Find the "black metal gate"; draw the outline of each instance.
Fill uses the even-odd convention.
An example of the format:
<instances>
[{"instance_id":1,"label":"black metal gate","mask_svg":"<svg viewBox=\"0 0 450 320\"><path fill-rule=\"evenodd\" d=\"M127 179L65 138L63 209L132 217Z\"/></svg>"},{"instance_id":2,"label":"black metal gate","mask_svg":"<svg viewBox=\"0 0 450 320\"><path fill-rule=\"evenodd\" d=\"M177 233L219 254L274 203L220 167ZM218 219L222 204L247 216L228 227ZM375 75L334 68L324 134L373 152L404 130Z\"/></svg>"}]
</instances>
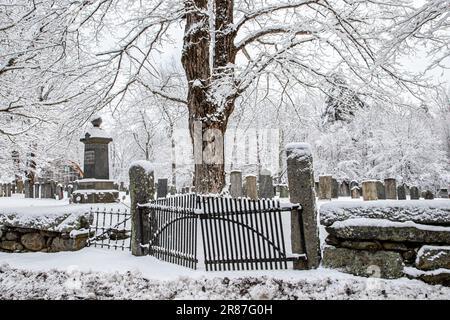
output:
<instances>
[{"instance_id":1,"label":"black metal gate","mask_svg":"<svg viewBox=\"0 0 450 320\"><path fill-rule=\"evenodd\" d=\"M131 213L129 213L127 209L122 210L118 209L114 210L112 209L108 210L105 208L101 210L97 208L96 210L91 209L91 212L94 216L93 224L89 228L89 238L87 244L89 246L111 249L131 250Z\"/></svg>"},{"instance_id":2,"label":"black metal gate","mask_svg":"<svg viewBox=\"0 0 450 320\"><path fill-rule=\"evenodd\" d=\"M196 269L198 261L197 254L197 243L201 242L203 249L203 260L206 270L224 270L287 269L287 261L306 260L306 254L300 254L288 256L286 253L285 238L282 215L293 210L301 210L301 206L281 206L280 201L267 199L255 200L244 198L238 198L207 196L192 194L183 194L153 201L151 203L139 206L141 218L145 207L149 209L148 218L150 233L145 239L149 239L148 243L141 242L142 246L148 247L150 255L165 261ZM198 223L200 223L201 239L197 240ZM302 241L303 252L305 252L304 240Z\"/></svg>"}]
</instances>

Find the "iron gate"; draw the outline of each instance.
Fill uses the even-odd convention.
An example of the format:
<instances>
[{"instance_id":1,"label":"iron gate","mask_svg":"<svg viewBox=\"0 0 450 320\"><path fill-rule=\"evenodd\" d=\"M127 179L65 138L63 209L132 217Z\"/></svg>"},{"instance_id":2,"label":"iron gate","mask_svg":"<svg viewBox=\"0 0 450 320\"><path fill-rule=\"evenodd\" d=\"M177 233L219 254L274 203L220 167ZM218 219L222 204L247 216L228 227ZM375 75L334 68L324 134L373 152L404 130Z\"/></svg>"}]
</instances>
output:
<instances>
[{"instance_id":1,"label":"iron gate","mask_svg":"<svg viewBox=\"0 0 450 320\"><path fill-rule=\"evenodd\" d=\"M281 206L280 201L267 199L255 200L244 198L218 197L193 194L184 194L156 200L138 207L141 219L148 219L150 234L142 238L141 245L148 248L149 254L165 261L196 269L198 261L197 252L197 243L201 242L203 249L203 260L206 270L223 270L286 269L289 261L306 260L306 254L287 256L286 250L282 215L293 210L301 210L301 206ZM201 240L197 238L198 223L201 230ZM305 253L304 241L301 241ZM143 212L148 209L148 216ZM149 239L147 243L144 239Z\"/></svg>"},{"instance_id":2,"label":"iron gate","mask_svg":"<svg viewBox=\"0 0 450 320\"><path fill-rule=\"evenodd\" d=\"M131 213L129 213L127 209L121 210L116 208L115 212L112 208L108 211L105 207L102 211L98 207L96 210L90 209L94 217L93 223L89 228L89 238L86 245L90 246L111 249L131 250Z\"/></svg>"}]
</instances>

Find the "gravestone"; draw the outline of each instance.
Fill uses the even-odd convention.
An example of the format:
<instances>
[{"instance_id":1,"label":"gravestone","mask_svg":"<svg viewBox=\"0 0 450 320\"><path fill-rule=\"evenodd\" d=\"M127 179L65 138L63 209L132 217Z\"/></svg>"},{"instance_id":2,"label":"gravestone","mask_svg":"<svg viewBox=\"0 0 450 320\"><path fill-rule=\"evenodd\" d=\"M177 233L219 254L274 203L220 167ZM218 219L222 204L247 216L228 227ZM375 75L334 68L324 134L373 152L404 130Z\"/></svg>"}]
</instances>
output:
<instances>
[{"instance_id":1,"label":"gravestone","mask_svg":"<svg viewBox=\"0 0 450 320\"><path fill-rule=\"evenodd\" d=\"M362 182L362 188L363 200L366 201L378 200L378 194L377 189L376 180L367 180Z\"/></svg>"},{"instance_id":2,"label":"gravestone","mask_svg":"<svg viewBox=\"0 0 450 320\"><path fill-rule=\"evenodd\" d=\"M34 187L34 195L36 196L33 196L37 199L40 198L40 184L39 182L35 182Z\"/></svg>"},{"instance_id":3,"label":"gravestone","mask_svg":"<svg viewBox=\"0 0 450 320\"><path fill-rule=\"evenodd\" d=\"M6 197L11 197L12 195L11 191L12 187L12 184L11 183L7 183L6 186Z\"/></svg>"},{"instance_id":4,"label":"gravestone","mask_svg":"<svg viewBox=\"0 0 450 320\"><path fill-rule=\"evenodd\" d=\"M386 178L388 179L384 179L386 200L387 199L397 200L397 192L396 179L390 178Z\"/></svg>"},{"instance_id":5,"label":"gravestone","mask_svg":"<svg viewBox=\"0 0 450 320\"><path fill-rule=\"evenodd\" d=\"M438 195L439 198L447 198L445 199L449 198L449 194L448 189L443 189L445 188L441 189L440 188Z\"/></svg>"},{"instance_id":6,"label":"gravestone","mask_svg":"<svg viewBox=\"0 0 450 320\"><path fill-rule=\"evenodd\" d=\"M124 190L125 192L124 187L124 182L122 182L124 181L120 182L119 191L123 192Z\"/></svg>"},{"instance_id":7,"label":"gravestone","mask_svg":"<svg viewBox=\"0 0 450 320\"><path fill-rule=\"evenodd\" d=\"M434 198L434 193L432 191L428 190L426 190L423 195L424 199L429 200L435 199Z\"/></svg>"},{"instance_id":8,"label":"gravestone","mask_svg":"<svg viewBox=\"0 0 450 320\"><path fill-rule=\"evenodd\" d=\"M32 197L30 193L30 180L26 179L24 182L24 188L25 194L25 198L32 198Z\"/></svg>"},{"instance_id":9,"label":"gravestone","mask_svg":"<svg viewBox=\"0 0 450 320\"><path fill-rule=\"evenodd\" d=\"M0 185L0 197L4 197L4 186L1 182Z\"/></svg>"},{"instance_id":10,"label":"gravestone","mask_svg":"<svg viewBox=\"0 0 450 320\"><path fill-rule=\"evenodd\" d=\"M247 175L245 178L246 192L246 196L251 199L255 201L258 197L257 192L257 187L256 176L252 175Z\"/></svg>"},{"instance_id":11,"label":"gravestone","mask_svg":"<svg viewBox=\"0 0 450 320\"><path fill-rule=\"evenodd\" d=\"M382 181L378 180L376 182L377 192L377 196L378 200L382 200L386 199L385 188L385 187Z\"/></svg>"},{"instance_id":12,"label":"gravestone","mask_svg":"<svg viewBox=\"0 0 450 320\"><path fill-rule=\"evenodd\" d=\"M410 199L412 200L416 200L420 199L420 195L418 187L414 186L413 185L410 189Z\"/></svg>"},{"instance_id":13,"label":"gravestone","mask_svg":"<svg viewBox=\"0 0 450 320\"><path fill-rule=\"evenodd\" d=\"M259 198L261 198L270 199L274 197L274 192L273 179L269 170L265 169L264 169L260 171L262 172L259 176Z\"/></svg>"},{"instance_id":14,"label":"gravestone","mask_svg":"<svg viewBox=\"0 0 450 320\"><path fill-rule=\"evenodd\" d=\"M21 179L17 179L19 180L16 180L16 192L20 194L22 194L24 190L22 189L24 189L24 185L22 180Z\"/></svg>"},{"instance_id":15,"label":"gravestone","mask_svg":"<svg viewBox=\"0 0 450 320\"><path fill-rule=\"evenodd\" d=\"M356 186L357 187L359 187L359 183L355 180L352 180L350 183L350 189L351 189Z\"/></svg>"},{"instance_id":16,"label":"gravestone","mask_svg":"<svg viewBox=\"0 0 450 320\"><path fill-rule=\"evenodd\" d=\"M171 195L175 195L177 194L177 190L175 186L173 185L172 184L169 188L169 191Z\"/></svg>"},{"instance_id":17,"label":"gravestone","mask_svg":"<svg viewBox=\"0 0 450 320\"><path fill-rule=\"evenodd\" d=\"M157 198L164 198L167 196L168 190L168 179L158 179L157 188Z\"/></svg>"},{"instance_id":18,"label":"gravestone","mask_svg":"<svg viewBox=\"0 0 450 320\"><path fill-rule=\"evenodd\" d=\"M102 121L101 117L97 117L91 121L92 127L88 129L84 136L80 140L84 145L84 174L83 179L76 181L72 195L73 202L78 203L111 203L116 202L119 196L118 186L113 180L109 180L109 144L112 140L101 127Z\"/></svg>"},{"instance_id":19,"label":"gravestone","mask_svg":"<svg viewBox=\"0 0 450 320\"><path fill-rule=\"evenodd\" d=\"M231 197L236 198L241 197L243 196L242 183L242 172L240 171L235 170L230 172L230 193Z\"/></svg>"},{"instance_id":20,"label":"gravestone","mask_svg":"<svg viewBox=\"0 0 450 320\"><path fill-rule=\"evenodd\" d=\"M56 188L57 184L55 180L51 179L50 182L50 198L55 199L57 194L57 192Z\"/></svg>"},{"instance_id":21,"label":"gravestone","mask_svg":"<svg viewBox=\"0 0 450 320\"><path fill-rule=\"evenodd\" d=\"M361 194L360 193L360 188L358 186L354 186L353 188L352 186L351 193L351 198L354 199L360 199Z\"/></svg>"},{"instance_id":22,"label":"gravestone","mask_svg":"<svg viewBox=\"0 0 450 320\"><path fill-rule=\"evenodd\" d=\"M332 198L337 199L339 195L339 185L338 181L334 178L332 178Z\"/></svg>"},{"instance_id":23,"label":"gravestone","mask_svg":"<svg viewBox=\"0 0 450 320\"><path fill-rule=\"evenodd\" d=\"M332 176L328 175L324 176L319 176L319 199L324 200L331 200L332 196Z\"/></svg>"},{"instance_id":24,"label":"gravestone","mask_svg":"<svg viewBox=\"0 0 450 320\"><path fill-rule=\"evenodd\" d=\"M56 188L57 192L56 193L58 197L58 200L62 200L64 197L64 193L63 186L60 184L58 184Z\"/></svg>"},{"instance_id":25,"label":"gravestone","mask_svg":"<svg viewBox=\"0 0 450 320\"><path fill-rule=\"evenodd\" d=\"M306 249L307 261L294 261L294 269L312 269L318 267L321 259L319 235L319 231L317 221L317 209L316 204L312 152L309 144L301 143L294 143L286 145L287 161L287 172L290 194L290 203L300 203L302 207L302 213L295 209L291 213L291 240L292 252L299 254L304 253L302 249L302 240ZM304 223L300 222L300 213ZM301 234L303 234L303 241L301 235Z\"/></svg>"},{"instance_id":26,"label":"gravestone","mask_svg":"<svg viewBox=\"0 0 450 320\"><path fill-rule=\"evenodd\" d=\"M12 190L12 194L15 194L16 192L16 184L14 183L13 182L11 186Z\"/></svg>"},{"instance_id":27,"label":"gravestone","mask_svg":"<svg viewBox=\"0 0 450 320\"><path fill-rule=\"evenodd\" d=\"M406 200L406 190L405 185L402 184L397 187L397 192L398 200Z\"/></svg>"},{"instance_id":28,"label":"gravestone","mask_svg":"<svg viewBox=\"0 0 450 320\"><path fill-rule=\"evenodd\" d=\"M339 189L339 195L343 197L349 197L350 195L350 186L348 182L344 180L344 181L341 182Z\"/></svg>"}]
</instances>

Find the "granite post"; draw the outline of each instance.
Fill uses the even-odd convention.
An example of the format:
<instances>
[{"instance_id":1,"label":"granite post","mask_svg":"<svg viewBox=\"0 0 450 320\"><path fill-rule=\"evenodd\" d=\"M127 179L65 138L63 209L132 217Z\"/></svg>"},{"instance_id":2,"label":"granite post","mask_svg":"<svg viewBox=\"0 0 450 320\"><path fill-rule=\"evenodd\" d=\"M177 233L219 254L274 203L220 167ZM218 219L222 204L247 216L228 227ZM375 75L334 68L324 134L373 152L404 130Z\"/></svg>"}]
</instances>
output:
<instances>
[{"instance_id":1,"label":"granite post","mask_svg":"<svg viewBox=\"0 0 450 320\"><path fill-rule=\"evenodd\" d=\"M377 194L378 196L377 189L376 180L367 180L362 182L362 188L363 200L366 201L376 200L378 199Z\"/></svg>"},{"instance_id":2,"label":"granite post","mask_svg":"<svg viewBox=\"0 0 450 320\"><path fill-rule=\"evenodd\" d=\"M319 176L319 199L324 200L331 200L332 196L332 176L326 175L328 176Z\"/></svg>"},{"instance_id":3,"label":"granite post","mask_svg":"<svg viewBox=\"0 0 450 320\"><path fill-rule=\"evenodd\" d=\"M274 192L273 179L269 170L265 169L264 169L260 171L262 172L259 176L259 198L264 199L262 198L269 199L270 199L274 197Z\"/></svg>"},{"instance_id":4,"label":"granite post","mask_svg":"<svg viewBox=\"0 0 450 320\"><path fill-rule=\"evenodd\" d=\"M303 232L307 257L306 261L299 260L294 262L294 269L312 269L318 267L321 259L320 252L319 231L317 221L317 213L315 189L312 154L310 145L305 143L294 143L286 145L287 159L287 168L288 182L290 194L290 202L296 204L300 204L302 208L301 214L298 210L293 210L291 214L291 244L293 253L302 254L302 239L301 235ZM300 221L300 213L302 218Z\"/></svg>"},{"instance_id":5,"label":"granite post","mask_svg":"<svg viewBox=\"0 0 450 320\"><path fill-rule=\"evenodd\" d=\"M132 254L136 256L146 255L148 253L148 249L140 245L149 243L150 225L148 217L149 212L148 208L142 208L138 209L138 204L146 204L154 198L154 171L150 162L144 161L137 161L131 165L129 170L130 190L130 199L131 203L130 207L131 215L131 246Z\"/></svg>"}]
</instances>

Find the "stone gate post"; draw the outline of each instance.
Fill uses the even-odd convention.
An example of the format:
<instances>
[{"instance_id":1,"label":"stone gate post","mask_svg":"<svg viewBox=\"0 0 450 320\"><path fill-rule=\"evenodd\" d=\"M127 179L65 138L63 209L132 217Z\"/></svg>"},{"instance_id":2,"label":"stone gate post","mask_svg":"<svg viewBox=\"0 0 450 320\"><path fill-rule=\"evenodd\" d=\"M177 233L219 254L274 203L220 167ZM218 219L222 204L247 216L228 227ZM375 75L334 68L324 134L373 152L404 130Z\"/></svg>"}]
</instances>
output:
<instances>
[{"instance_id":1,"label":"stone gate post","mask_svg":"<svg viewBox=\"0 0 450 320\"><path fill-rule=\"evenodd\" d=\"M146 255L148 253L148 249L141 247L141 241L147 244L150 228L148 217L148 210L144 209L138 210L137 204L144 204L154 199L154 170L152 164L147 161L136 161L131 165L129 170L130 190L130 196L131 204L130 208L131 214L131 246L132 254L136 256Z\"/></svg>"},{"instance_id":2,"label":"stone gate post","mask_svg":"<svg viewBox=\"0 0 450 320\"><path fill-rule=\"evenodd\" d=\"M312 153L310 145L305 143L291 143L286 146L287 158L287 171L290 196L290 202L296 204L300 204L302 208L303 226L302 231L298 211L293 211L291 215L291 244L293 253L301 253L301 232L303 232L305 241L307 260L303 261L294 262L294 269L313 269L319 266L321 257L320 252L319 231L317 223L317 212Z\"/></svg>"}]
</instances>

